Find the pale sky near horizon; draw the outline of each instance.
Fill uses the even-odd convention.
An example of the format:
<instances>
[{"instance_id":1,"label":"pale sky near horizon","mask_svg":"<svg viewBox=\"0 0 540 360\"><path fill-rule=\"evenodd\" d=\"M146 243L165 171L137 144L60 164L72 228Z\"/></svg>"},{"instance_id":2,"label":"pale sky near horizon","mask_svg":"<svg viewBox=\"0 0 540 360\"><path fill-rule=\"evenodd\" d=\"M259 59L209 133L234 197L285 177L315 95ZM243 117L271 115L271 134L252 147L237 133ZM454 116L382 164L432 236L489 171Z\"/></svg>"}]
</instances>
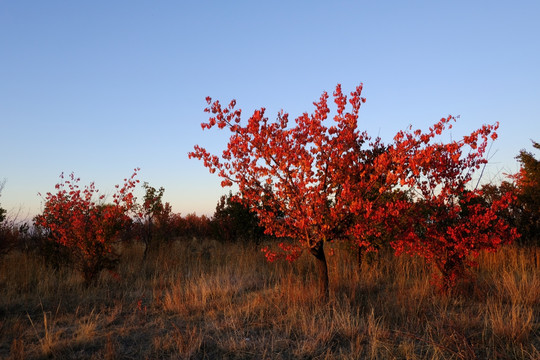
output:
<instances>
[{"instance_id":1,"label":"pale sky near horizon","mask_svg":"<svg viewBox=\"0 0 540 360\"><path fill-rule=\"evenodd\" d=\"M258 107L266 107L271 119L281 108L293 118L311 109L324 90L331 94L338 82L348 94L362 81L367 100L360 112L360 128L388 140L407 125L424 129L449 113L461 117L447 137L459 138L486 123L500 122L499 138L493 145L486 177L498 179L503 172L514 172L519 168L514 158L521 149L533 150L530 139L540 141L540 1L222 1L0 1L0 180L7 180L0 197L0 206L23 217L32 216L41 210L41 199L37 194L53 190L61 172L75 172L83 185L93 181L102 192L108 193L137 167L141 168L139 179L165 189L164 200L171 203L175 212L212 215L219 197L229 191L220 187L220 178L209 173L202 163L186 156L196 143L219 153L228 139L228 132L202 131L200 123L208 119L204 111L206 95L226 103L235 98L245 117Z\"/></svg>"}]
</instances>

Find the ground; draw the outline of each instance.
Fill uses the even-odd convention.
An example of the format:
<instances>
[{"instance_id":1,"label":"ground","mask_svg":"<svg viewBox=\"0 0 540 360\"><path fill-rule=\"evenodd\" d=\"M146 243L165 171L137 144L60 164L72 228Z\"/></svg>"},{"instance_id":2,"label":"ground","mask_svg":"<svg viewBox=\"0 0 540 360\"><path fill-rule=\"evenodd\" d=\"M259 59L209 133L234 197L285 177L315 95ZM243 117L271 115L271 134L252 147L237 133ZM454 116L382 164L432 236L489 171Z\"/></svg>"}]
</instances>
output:
<instances>
[{"instance_id":1,"label":"ground","mask_svg":"<svg viewBox=\"0 0 540 360\"><path fill-rule=\"evenodd\" d=\"M310 254L305 254L295 263L267 263L258 244L222 244L215 241L191 239L164 245L143 263L140 244L122 244L122 261L116 273L103 272L96 285L86 288L79 274L67 268L54 270L35 254L12 252L2 259L0 265L0 358L49 359L216 359L303 359L539 359L540 353L540 249L522 249L509 245L496 254L482 254L470 280L460 283L453 295L441 296L430 283L430 270L421 259L382 253L357 267L354 254L346 248L336 248L335 255L329 257L331 295L329 303L318 303L316 273Z\"/></svg>"}]
</instances>

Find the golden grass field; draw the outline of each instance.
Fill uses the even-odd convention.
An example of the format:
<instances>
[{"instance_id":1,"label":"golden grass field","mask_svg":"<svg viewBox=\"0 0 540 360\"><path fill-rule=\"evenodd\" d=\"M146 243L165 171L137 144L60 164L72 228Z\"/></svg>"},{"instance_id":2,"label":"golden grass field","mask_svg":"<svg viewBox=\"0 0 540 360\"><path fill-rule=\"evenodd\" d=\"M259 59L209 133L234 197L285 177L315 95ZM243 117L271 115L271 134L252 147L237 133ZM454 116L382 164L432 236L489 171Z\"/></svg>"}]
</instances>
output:
<instances>
[{"instance_id":1,"label":"golden grass field","mask_svg":"<svg viewBox=\"0 0 540 360\"><path fill-rule=\"evenodd\" d=\"M481 254L473 281L462 282L454 294L447 297L438 294L430 284L429 270L420 259L383 253L370 262L365 261L359 272L353 255L344 250L336 249L336 254L328 258L330 274L330 303L318 304L316 273L311 256L305 253L296 263L267 263L258 246L193 240L176 242L155 252L143 263L141 246L134 244L121 246L122 260L118 270L119 278L103 272L96 286L85 288L79 275L68 269L55 271L45 265L42 258L13 251L0 262L0 358L17 359L356 359L540 359L540 249L520 249L510 245L495 254Z\"/></svg>"}]
</instances>

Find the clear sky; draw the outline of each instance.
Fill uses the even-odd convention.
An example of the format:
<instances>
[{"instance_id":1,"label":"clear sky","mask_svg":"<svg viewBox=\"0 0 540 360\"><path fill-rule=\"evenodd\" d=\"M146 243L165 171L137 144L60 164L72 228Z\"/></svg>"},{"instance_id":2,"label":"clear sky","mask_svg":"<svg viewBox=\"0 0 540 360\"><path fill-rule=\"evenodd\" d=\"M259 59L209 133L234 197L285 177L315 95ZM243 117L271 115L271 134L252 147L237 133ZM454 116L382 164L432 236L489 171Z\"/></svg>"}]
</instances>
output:
<instances>
[{"instance_id":1,"label":"clear sky","mask_svg":"<svg viewBox=\"0 0 540 360\"><path fill-rule=\"evenodd\" d=\"M540 142L540 1L131 1L0 1L0 180L6 179L0 205L12 213L32 216L41 210L41 194L53 190L61 172L74 172L86 184L93 180L102 192L108 193L137 167L141 168L139 179L165 189L165 200L171 203L175 212L211 215L220 196L229 191L221 189L218 177L209 173L202 163L186 156L196 143L218 152L228 140L227 132L203 131L199 124L207 119L204 111L206 95L227 102L235 97L245 116L263 105L273 117L281 108L295 117L313 108L312 104L326 89L330 94L339 82L347 93L362 81L367 100L360 112L360 127L386 139L409 124L423 129L449 114L462 116L448 137L458 138L486 123L500 122L499 139L493 144L489 177L518 170L514 158L522 147L532 151L530 138Z\"/></svg>"}]
</instances>

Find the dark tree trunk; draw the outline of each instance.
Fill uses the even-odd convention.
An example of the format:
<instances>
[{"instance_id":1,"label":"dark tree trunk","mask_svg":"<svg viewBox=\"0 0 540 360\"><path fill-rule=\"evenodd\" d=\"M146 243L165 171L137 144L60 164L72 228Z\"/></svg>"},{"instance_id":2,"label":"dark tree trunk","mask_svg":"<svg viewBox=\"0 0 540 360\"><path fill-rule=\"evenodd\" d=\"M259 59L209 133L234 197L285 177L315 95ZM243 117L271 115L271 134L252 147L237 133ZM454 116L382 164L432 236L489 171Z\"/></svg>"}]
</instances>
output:
<instances>
[{"instance_id":1,"label":"dark tree trunk","mask_svg":"<svg viewBox=\"0 0 540 360\"><path fill-rule=\"evenodd\" d=\"M95 285L97 282L97 278L101 270L100 261L98 260L83 260L83 264L81 266L81 271L83 276L84 282L85 287L87 288L91 285Z\"/></svg>"},{"instance_id":2,"label":"dark tree trunk","mask_svg":"<svg viewBox=\"0 0 540 360\"><path fill-rule=\"evenodd\" d=\"M363 260L364 250L362 246L358 246L357 262L358 270L359 272L361 269L361 268Z\"/></svg>"},{"instance_id":3,"label":"dark tree trunk","mask_svg":"<svg viewBox=\"0 0 540 360\"><path fill-rule=\"evenodd\" d=\"M148 222L148 224L144 230L144 236L143 234L144 242L145 246L143 256L143 262L147 262L146 261L148 255L148 251L150 250L152 239L152 233L153 223L151 218Z\"/></svg>"},{"instance_id":4,"label":"dark tree trunk","mask_svg":"<svg viewBox=\"0 0 540 360\"><path fill-rule=\"evenodd\" d=\"M315 256L318 271L319 273L319 296L322 301L328 301L329 297L329 286L328 269L326 260L324 252L324 241L319 241L315 246L310 249L311 254Z\"/></svg>"},{"instance_id":5,"label":"dark tree trunk","mask_svg":"<svg viewBox=\"0 0 540 360\"><path fill-rule=\"evenodd\" d=\"M143 262L147 262L146 261L148 254L149 246L149 242L146 238L144 242L145 246L143 256Z\"/></svg>"}]
</instances>

